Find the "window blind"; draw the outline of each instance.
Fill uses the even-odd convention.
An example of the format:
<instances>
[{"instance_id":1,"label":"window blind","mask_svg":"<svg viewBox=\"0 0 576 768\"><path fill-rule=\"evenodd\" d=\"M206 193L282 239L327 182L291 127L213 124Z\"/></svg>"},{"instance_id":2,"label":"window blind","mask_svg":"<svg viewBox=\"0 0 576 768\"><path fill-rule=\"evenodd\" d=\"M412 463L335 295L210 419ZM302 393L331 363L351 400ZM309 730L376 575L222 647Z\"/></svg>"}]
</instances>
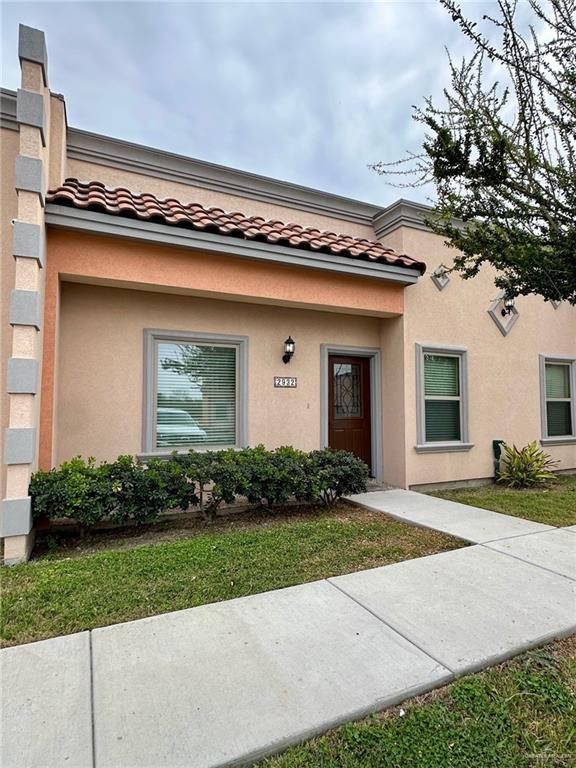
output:
<instances>
[{"instance_id":1,"label":"window blind","mask_svg":"<svg viewBox=\"0 0 576 768\"><path fill-rule=\"evenodd\" d=\"M556 401L548 401L546 405L547 422L548 436L552 437L557 436L567 436L572 434L572 430L571 409L570 402Z\"/></svg>"},{"instance_id":2,"label":"window blind","mask_svg":"<svg viewBox=\"0 0 576 768\"><path fill-rule=\"evenodd\" d=\"M230 446L236 444L237 402L237 347L188 343L158 342L157 347L156 386L156 419L155 423L156 447Z\"/></svg>"},{"instance_id":3,"label":"window blind","mask_svg":"<svg viewBox=\"0 0 576 768\"><path fill-rule=\"evenodd\" d=\"M455 356L445 356L433 354L424 354L425 436L427 442L457 441L461 439L460 376L460 358Z\"/></svg>"},{"instance_id":4,"label":"window blind","mask_svg":"<svg viewBox=\"0 0 576 768\"><path fill-rule=\"evenodd\" d=\"M424 359L425 385L425 395L438 396L459 396L460 392L459 377L459 357L442 356L431 354L425 354Z\"/></svg>"},{"instance_id":5,"label":"window blind","mask_svg":"<svg viewBox=\"0 0 576 768\"><path fill-rule=\"evenodd\" d=\"M570 398L570 370L568 365L562 364L546 364L546 398Z\"/></svg>"},{"instance_id":6,"label":"window blind","mask_svg":"<svg viewBox=\"0 0 576 768\"><path fill-rule=\"evenodd\" d=\"M427 400L425 404L425 417L426 439L429 442L442 441L451 441L460 440L460 404L459 400L448 401L436 400Z\"/></svg>"},{"instance_id":7,"label":"window blind","mask_svg":"<svg viewBox=\"0 0 576 768\"><path fill-rule=\"evenodd\" d=\"M546 384L546 412L548 437L572 435L571 391L570 380L570 366L565 364L546 364L545 368Z\"/></svg>"}]
</instances>

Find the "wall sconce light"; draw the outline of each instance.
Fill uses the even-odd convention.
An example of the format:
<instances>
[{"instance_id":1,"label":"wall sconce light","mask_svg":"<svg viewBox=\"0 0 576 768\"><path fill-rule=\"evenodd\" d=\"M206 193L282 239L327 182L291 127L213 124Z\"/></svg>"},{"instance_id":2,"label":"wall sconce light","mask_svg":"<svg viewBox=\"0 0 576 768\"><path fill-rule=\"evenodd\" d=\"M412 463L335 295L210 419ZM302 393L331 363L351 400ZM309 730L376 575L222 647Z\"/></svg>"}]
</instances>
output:
<instances>
[{"instance_id":1,"label":"wall sconce light","mask_svg":"<svg viewBox=\"0 0 576 768\"><path fill-rule=\"evenodd\" d=\"M282 359L285 364L289 363L291 359L294 354L295 348L295 343L293 339L289 336L284 343L284 354Z\"/></svg>"},{"instance_id":2,"label":"wall sconce light","mask_svg":"<svg viewBox=\"0 0 576 768\"><path fill-rule=\"evenodd\" d=\"M501 315L504 317L512 313L514 309L515 303L514 297L506 296L503 301L504 306L501 311Z\"/></svg>"}]
</instances>

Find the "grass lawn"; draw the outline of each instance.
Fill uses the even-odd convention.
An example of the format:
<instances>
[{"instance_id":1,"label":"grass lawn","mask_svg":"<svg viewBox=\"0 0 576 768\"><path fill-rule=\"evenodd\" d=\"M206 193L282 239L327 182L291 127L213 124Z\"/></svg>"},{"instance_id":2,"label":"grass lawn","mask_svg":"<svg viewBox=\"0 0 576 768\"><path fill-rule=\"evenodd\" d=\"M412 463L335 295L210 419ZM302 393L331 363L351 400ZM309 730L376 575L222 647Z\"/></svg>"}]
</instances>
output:
<instances>
[{"instance_id":1,"label":"grass lawn","mask_svg":"<svg viewBox=\"0 0 576 768\"><path fill-rule=\"evenodd\" d=\"M132 535L101 534L78 547L52 551L29 563L0 570L0 580L2 592L1 639L4 645L17 644L265 591L465 546L464 542L443 534L407 525L383 516L342 503L332 510L293 509L272 516L259 512L233 516L210 527L196 521L178 525L164 524Z\"/></svg>"},{"instance_id":2,"label":"grass lawn","mask_svg":"<svg viewBox=\"0 0 576 768\"><path fill-rule=\"evenodd\" d=\"M465 677L443 689L409 701L398 707L357 723L347 724L325 735L258 764L258 768L437 768L565 768L576 766L576 638L572 637L526 654L485 672Z\"/></svg>"},{"instance_id":3,"label":"grass lawn","mask_svg":"<svg viewBox=\"0 0 576 768\"><path fill-rule=\"evenodd\" d=\"M576 524L576 474L560 476L549 489L527 490L515 490L496 485L430 492L430 495L503 513L528 519L537 522L555 526L567 526Z\"/></svg>"}]
</instances>

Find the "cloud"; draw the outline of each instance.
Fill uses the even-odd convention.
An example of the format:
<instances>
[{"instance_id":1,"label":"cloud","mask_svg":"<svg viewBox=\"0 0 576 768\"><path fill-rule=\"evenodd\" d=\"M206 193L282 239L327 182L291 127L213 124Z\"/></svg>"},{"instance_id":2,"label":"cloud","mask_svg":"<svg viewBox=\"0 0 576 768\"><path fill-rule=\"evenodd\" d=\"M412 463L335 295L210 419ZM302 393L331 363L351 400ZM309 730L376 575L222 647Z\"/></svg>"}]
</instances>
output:
<instances>
[{"instance_id":1,"label":"cloud","mask_svg":"<svg viewBox=\"0 0 576 768\"><path fill-rule=\"evenodd\" d=\"M374 161L398 159L408 149L419 150L422 129L411 120L411 105L421 103L424 96L440 93L448 75L444 45L460 56L465 44L450 17L431 2L330 3L5 3L2 7L2 85L18 87L17 28L19 21L45 30L48 39L50 87L65 94L70 125L271 176L386 205L400 195L366 166ZM422 190L402 190L402 196L424 199Z\"/></svg>"}]
</instances>

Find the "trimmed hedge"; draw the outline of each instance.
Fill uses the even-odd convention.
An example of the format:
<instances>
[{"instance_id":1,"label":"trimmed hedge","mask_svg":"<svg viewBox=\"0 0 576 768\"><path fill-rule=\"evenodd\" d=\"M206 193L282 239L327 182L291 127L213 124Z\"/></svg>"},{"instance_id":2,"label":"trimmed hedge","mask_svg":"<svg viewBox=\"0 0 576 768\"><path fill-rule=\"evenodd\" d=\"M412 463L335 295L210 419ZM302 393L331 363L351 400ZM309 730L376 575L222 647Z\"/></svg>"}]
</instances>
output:
<instances>
[{"instance_id":1,"label":"trimmed hedge","mask_svg":"<svg viewBox=\"0 0 576 768\"><path fill-rule=\"evenodd\" d=\"M95 463L94 459L77 457L55 469L34 473L30 486L34 518L72 519L85 529L104 519L117 523L138 525L154 522L163 510L199 508L206 520L213 520L221 504L231 504L239 497L246 497L249 502L272 508L291 499L312 503L332 504L342 496L365 491L369 468L359 459L347 452L328 449L306 453L287 446L270 451L260 445L253 448L203 452L173 453L169 459L152 458L143 463L130 456L121 456L114 462Z\"/></svg>"}]
</instances>

